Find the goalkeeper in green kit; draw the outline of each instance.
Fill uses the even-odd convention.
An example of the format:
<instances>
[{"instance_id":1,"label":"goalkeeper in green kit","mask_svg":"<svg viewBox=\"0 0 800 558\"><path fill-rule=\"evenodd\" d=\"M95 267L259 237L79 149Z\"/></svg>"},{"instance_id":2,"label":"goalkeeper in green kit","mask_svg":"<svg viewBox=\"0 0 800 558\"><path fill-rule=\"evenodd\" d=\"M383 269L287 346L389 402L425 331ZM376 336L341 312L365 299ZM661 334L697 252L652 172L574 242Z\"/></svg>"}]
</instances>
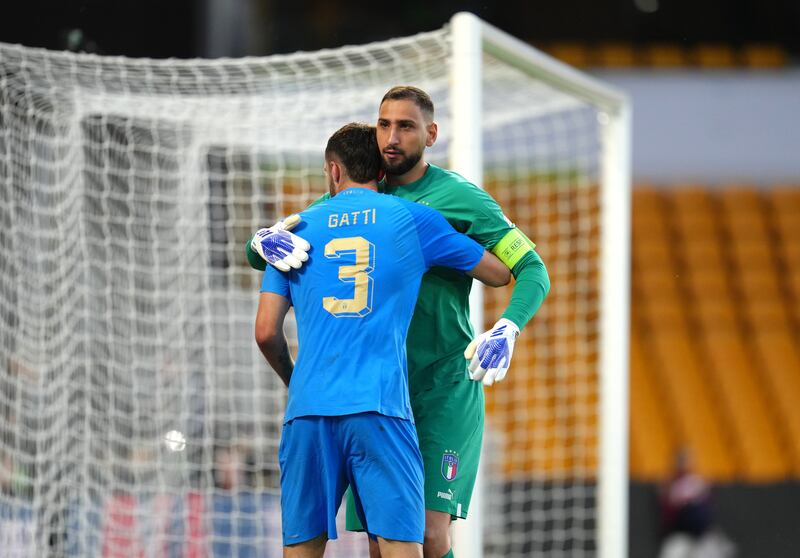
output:
<instances>
[{"instance_id":1,"label":"goalkeeper in green kit","mask_svg":"<svg viewBox=\"0 0 800 558\"><path fill-rule=\"evenodd\" d=\"M423 278L407 339L409 386L411 403L425 469L425 533L423 550L425 558L452 557L449 523L455 518L466 518L478 468L484 423L484 387L505 378L518 334L539 308L550 289L548 273L532 242L506 218L495 199L457 174L425 162L424 150L435 143L438 131L432 101L425 91L409 86L391 88L381 101L377 126L378 145L382 153L385 175L381 191L437 209L455 229L473 238L506 264L516 279L511 300L496 325L474 339L469 317L469 294L473 278L446 268L432 268ZM252 268L265 269L265 261L282 270L300 267L307 258L308 243L288 231L298 222L296 215L257 232L245 248ZM347 529L360 530L354 510L348 505ZM376 542L370 540L370 555L379 556Z\"/></svg>"}]
</instances>

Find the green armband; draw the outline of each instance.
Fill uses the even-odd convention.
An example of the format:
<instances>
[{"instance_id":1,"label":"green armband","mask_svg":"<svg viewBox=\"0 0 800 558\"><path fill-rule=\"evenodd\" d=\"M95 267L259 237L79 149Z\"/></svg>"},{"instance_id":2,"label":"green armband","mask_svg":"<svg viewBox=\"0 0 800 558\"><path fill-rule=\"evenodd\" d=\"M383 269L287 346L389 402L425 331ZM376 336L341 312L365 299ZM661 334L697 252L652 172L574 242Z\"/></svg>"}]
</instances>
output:
<instances>
[{"instance_id":1,"label":"green armband","mask_svg":"<svg viewBox=\"0 0 800 558\"><path fill-rule=\"evenodd\" d=\"M499 259L511 270L526 253L530 252L535 248L535 244L522 232L517 228L513 228L495 245L491 252Z\"/></svg>"}]
</instances>

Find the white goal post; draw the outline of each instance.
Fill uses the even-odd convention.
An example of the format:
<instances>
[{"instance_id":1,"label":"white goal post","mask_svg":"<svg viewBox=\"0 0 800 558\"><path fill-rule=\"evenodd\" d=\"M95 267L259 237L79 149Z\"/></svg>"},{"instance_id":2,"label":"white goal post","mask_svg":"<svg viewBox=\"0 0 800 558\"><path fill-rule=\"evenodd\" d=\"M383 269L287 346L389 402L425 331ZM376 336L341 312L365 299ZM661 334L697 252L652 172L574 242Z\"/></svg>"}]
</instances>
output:
<instances>
[{"instance_id":1,"label":"white goal post","mask_svg":"<svg viewBox=\"0 0 800 558\"><path fill-rule=\"evenodd\" d=\"M460 12L451 19L453 42L451 92L452 141L449 152L450 167L477 184L482 184L484 175L483 162L482 128L474 125L483 119L482 53L488 52L517 69L545 83L577 97L597 108L601 127L602 169L601 173L602 213L600 332L600 448L598 477L597 550L600 558L627 557L628 427L629 250L630 229L631 143L630 101L623 93L546 55L470 13ZM455 526L455 544L459 556L476 557L483 556L483 509L479 506L468 520ZM471 301L471 316L476 332L484 329L484 304L482 285L475 281ZM482 503L484 466L476 491L478 501Z\"/></svg>"},{"instance_id":2,"label":"white goal post","mask_svg":"<svg viewBox=\"0 0 800 558\"><path fill-rule=\"evenodd\" d=\"M286 391L256 350L252 330L260 276L244 261L244 243L255 229L305 206L323 192L322 154L327 136L348 121L375 122L379 99L391 86L410 83L430 92L441 134L426 156L430 161L456 170L493 194L509 217L535 241L552 279L552 293L518 340L508 378L485 391L487 414L479 489L466 522L456 522L456 556L621 558L627 554L627 370L630 161L630 106L626 97L595 79L558 62L470 14L457 14L444 29L365 45L258 58L206 60L150 60L55 52L0 43L0 548L10 557L280 555L278 446ZM493 323L507 303L510 289L474 289L473 321L478 331ZM367 556L363 536L345 534L343 527L328 556Z\"/></svg>"}]
</instances>

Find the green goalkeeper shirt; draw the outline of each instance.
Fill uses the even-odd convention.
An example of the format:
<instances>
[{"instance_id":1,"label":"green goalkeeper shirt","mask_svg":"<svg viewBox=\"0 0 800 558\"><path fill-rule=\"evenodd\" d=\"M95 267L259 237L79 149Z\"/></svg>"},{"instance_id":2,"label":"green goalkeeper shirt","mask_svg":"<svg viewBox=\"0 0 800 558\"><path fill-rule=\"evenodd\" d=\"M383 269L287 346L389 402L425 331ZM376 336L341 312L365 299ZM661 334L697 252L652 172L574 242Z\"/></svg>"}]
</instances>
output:
<instances>
[{"instance_id":1,"label":"green goalkeeper shirt","mask_svg":"<svg viewBox=\"0 0 800 558\"><path fill-rule=\"evenodd\" d=\"M467 378L464 350L474 336L469 313L469 296L473 278L463 273L444 268L433 268L423 277L407 340L408 365L410 391L414 393ZM410 184L387 190L391 194L431 207L440 212L455 229L468 235L489 250L493 250L515 227L505 216L496 201L488 194L458 174L430 164L422 178ZM510 266L519 280L519 269L540 259L531 246L523 261ZM522 328L544 299L545 291L538 302L533 300L528 316L521 318L504 314Z\"/></svg>"},{"instance_id":2,"label":"green goalkeeper shirt","mask_svg":"<svg viewBox=\"0 0 800 558\"><path fill-rule=\"evenodd\" d=\"M431 207L441 213L456 230L466 234L494 253L510 267L517 280L509 307L503 315L522 329L542 303L550 287L546 270L532 243L506 218L497 202L488 194L456 173L431 164L422 178L410 184L385 189L387 193ZM431 388L468 378L466 360L462 354L474 336L469 314L469 300L472 278L464 273L444 268L433 268L423 277L407 340L409 388L412 395ZM264 269L265 263L247 243L248 260L254 268Z\"/></svg>"}]
</instances>

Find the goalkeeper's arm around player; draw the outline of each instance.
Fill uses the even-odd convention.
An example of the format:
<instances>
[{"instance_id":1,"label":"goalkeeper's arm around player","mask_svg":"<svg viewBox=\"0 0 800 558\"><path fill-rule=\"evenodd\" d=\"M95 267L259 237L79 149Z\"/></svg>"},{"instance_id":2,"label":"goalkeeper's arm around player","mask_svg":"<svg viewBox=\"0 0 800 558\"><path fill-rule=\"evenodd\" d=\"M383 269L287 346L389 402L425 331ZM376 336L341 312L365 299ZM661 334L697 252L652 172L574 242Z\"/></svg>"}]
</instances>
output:
<instances>
[{"instance_id":1,"label":"goalkeeper's arm around player","mask_svg":"<svg viewBox=\"0 0 800 558\"><path fill-rule=\"evenodd\" d=\"M469 369L470 378L475 381L481 381L488 386L504 378L509 368L516 339L520 332L539 309L550 290L550 281L545 264L535 250L535 245L515 226L491 250L511 271L516 280L509 304L499 320L492 328L476 337L465 350L464 357L470 360ZM305 253L309 248L308 243L288 232L297 222L295 215L267 229L261 229L246 245L247 260L254 269L264 270L268 261L280 269L299 268L307 258ZM487 283L491 286L501 286L503 282Z\"/></svg>"},{"instance_id":2,"label":"goalkeeper's arm around player","mask_svg":"<svg viewBox=\"0 0 800 558\"><path fill-rule=\"evenodd\" d=\"M539 309L550 289L550 281L544 262L534 249L534 245L525 235L515 228L492 251L505 263L510 266L516 280L508 307L494 326L474 339L466 349L464 357L470 360L469 371L471 379L490 385L504 378L509 368L515 342L521 330ZM511 253L515 246L517 255Z\"/></svg>"},{"instance_id":3,"label":"goalkeeper's arm around player","mask_svg":"<svg viewBox=\"0 0 800 558\"><path fill-rule=\"evenodd\" d=\"M300 222L300 216L292 215L267 228L259 229L245 245L245 251L248 262L252 268L262 271L266 269L267 263L284 272L294 269L299 269L308 258L307 252L311 249L307 241L289 232L293 228ZM505 268L496 260L497 265L488 264L488 258L495 259L487 253L482 261L481 273L477 274L467 273L488 286L499 287L507 285L511 279L508 270L501 272ZM328 196L324 196L312 204L325 200Z\"/></svg>"}]
</instances>

